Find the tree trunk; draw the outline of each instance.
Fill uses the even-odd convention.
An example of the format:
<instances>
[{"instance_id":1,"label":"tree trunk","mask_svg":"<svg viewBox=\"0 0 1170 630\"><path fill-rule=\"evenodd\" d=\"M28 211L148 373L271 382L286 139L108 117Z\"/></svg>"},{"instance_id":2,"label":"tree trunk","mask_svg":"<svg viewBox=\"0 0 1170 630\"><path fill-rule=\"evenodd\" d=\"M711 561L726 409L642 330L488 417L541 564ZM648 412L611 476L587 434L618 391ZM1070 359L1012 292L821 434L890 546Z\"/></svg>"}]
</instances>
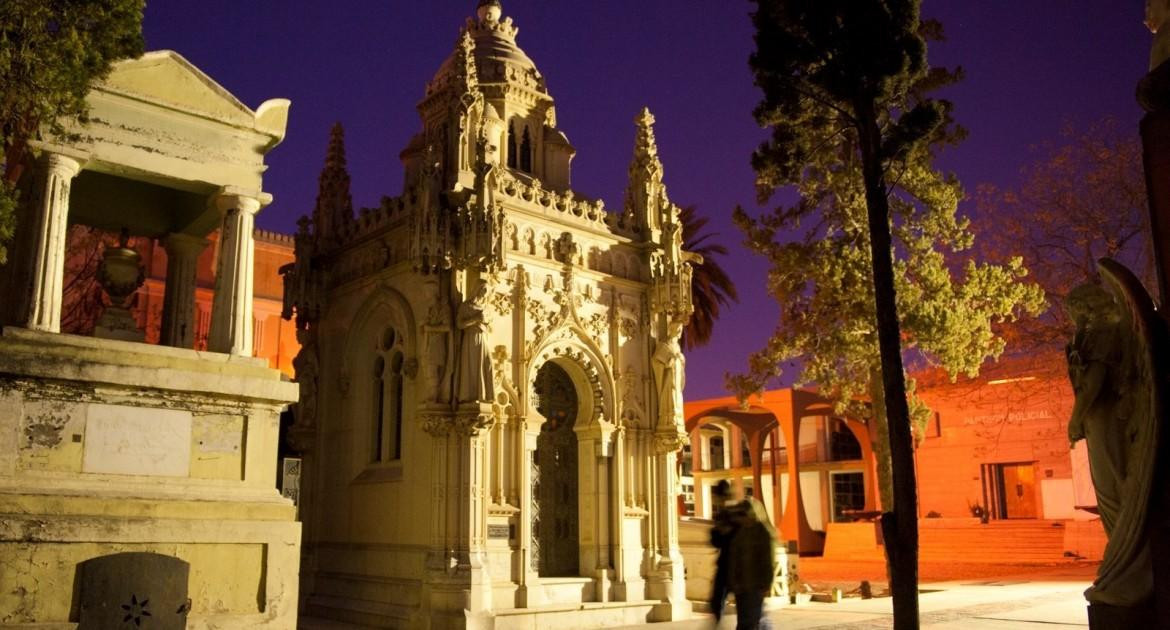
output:
<instances>
[{"instance_id":1,"label":"tree trunk","mask_svg":"<svg viewBox=\"0 0 1170 630\"><path fill-rule=\"evenodd\" d=\"M913 447L900 344L900 329L896 306L890 227L889 206L881 156L881 134L872 100L859 99L855 107L858 125L871 245L877 326L890 444L894 492L894 504L885 506L881 521L889 570L895 630L917 630L919 626L917 571L918 546L916 481L914 476Z\"/></svg>"},{"instance_id":2,"label":"tree trunk","mask_svg":"<svg viewBox=\"0 0 1170 630\"><path fill-rule=\"evenodd\" d=\"M894 504L894 495L890 451L890 438L886 414L884 386L882 382L880 369L876 368L871 371L869 386L871 401L871 419L872 423L871 436L881 506L883 510L890 510Z\"/></svg>"}]
</instances>

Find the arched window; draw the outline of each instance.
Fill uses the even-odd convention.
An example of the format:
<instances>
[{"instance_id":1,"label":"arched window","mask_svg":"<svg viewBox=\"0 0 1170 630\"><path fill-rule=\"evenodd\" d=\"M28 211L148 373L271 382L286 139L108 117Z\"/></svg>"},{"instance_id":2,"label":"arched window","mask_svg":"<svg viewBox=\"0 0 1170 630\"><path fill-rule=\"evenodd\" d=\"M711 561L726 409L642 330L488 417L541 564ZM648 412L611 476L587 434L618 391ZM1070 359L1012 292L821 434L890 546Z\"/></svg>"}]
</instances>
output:
<instances>
[{"instance_id":1,"label":"arched window","mask_svg":"<svg viewBox=\"0 0 1170 630\"><path fill-rule=\"evenodd\" d=\"M397 350L392 356L390 364L390 388L392 396L390 424L392 428L391 435L391 442L388 449L392 459L396 460L401 458L402 427L403 413L403 354Z\"/></svg>"},{"instance_id":2,"label":"arched window","mask_svg":"<svg viewBox=\"0 0 1170 630\"><path fill-rule=\"evenodd\" d=\"M379 351L374 362L374 372L372 386L372 402L374 410L372 431L371 460L376 463L401 459L402 451L402 431L404 404L404 387L402 339L393 328L387 328L381 338Z\"/></svg>"},{"instance_id":3,"label":"arched window","mask_svg":"<svg viewBox=\"0 0 1170 630\"><path fill-rule=\"evenodd\" d=\"M508 130L507 149L507 166L510 168L517 168L517 150L514 124L509 122Z\"/></svg>"},{"instance_id":4,"label":"arched window","mask_svg":"<svg viewBox=\"0 0 1170 630\"><path fill-rule=\"evenodd\" d=\"M373 390L373 428L371 461L375 462L382 461L382 446L384 439L385 415L385 384L384 380L385 364L383 357L377 356L374 362L372 392Z\"/></svg>"},{"instance_id":5,"label":"arched window","mask_svg":"<svg viewBox=\"0 0 1170 630\"><path fill-rule=\"evenodd\" d=\"M528 127L525 125L522 137L520 148L520 170L530 173L532 172L532 143Z\"/></svg>"}]
</instances>

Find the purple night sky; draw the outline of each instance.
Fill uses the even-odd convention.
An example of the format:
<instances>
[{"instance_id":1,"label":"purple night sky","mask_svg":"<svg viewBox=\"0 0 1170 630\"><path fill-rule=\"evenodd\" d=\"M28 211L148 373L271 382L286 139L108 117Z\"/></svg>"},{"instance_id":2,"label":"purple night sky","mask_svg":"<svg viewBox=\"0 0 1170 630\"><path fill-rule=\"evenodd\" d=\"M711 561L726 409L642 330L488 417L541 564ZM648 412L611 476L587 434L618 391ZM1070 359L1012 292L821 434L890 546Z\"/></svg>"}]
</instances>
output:
<instances>
[{"instance_id":1,"label":"purple night sky","mask_svg":"<svg viewBox=\"0 0 1170 630\"><path fill-rule=\"evenodd\" d=\"M733 253L723 261L739 288L742 303L724 313L709 346L688 354L688 400L724 395L722 374L744 368L747 353L763 344L775 322L777 307L763 291L765 263L739 247L741 237L729 218L735 204L756 209L749 155L764 135L750 116L758 97L746 62L753 45L747 0L698 1L660 0L569 2L562 0L501 0L520 30L518 42L545 76L557 105L558 123L578 150L573 166L573 187L585 195L603 198L610 210L620 207L633 145L634 116L644 104L652 109L670 197L680 205L696 205ZM260 227L292 233L297 218L311 211L330 124L344 123L355 206L375 206L382 195L399 195L403 179L397 155L420 125L415 108L425 85L451 50L464 19L474 13L476 0L367 0L360 2L204 0L200 3L150 0L144 26L148 49L175 49L253 108L269 97L292 99L287 139L269 155L265 188L276 201L258 217ZM930 49L933 64L965 67L967 80L945 92L971 136L960 146L943 153L941 166L956 172L969 192L982 182L1011 187L1036 144L1055 139L1065 123L1083 127L1109 114L1135 130L1141 112L1133 99L1136 83L1146 69L1151 37L1142 25L1143 4L1137 0L1084 0L1076 2L925 0L923 14L943 20L949 40Z\"/></svg>"}]
</instances>

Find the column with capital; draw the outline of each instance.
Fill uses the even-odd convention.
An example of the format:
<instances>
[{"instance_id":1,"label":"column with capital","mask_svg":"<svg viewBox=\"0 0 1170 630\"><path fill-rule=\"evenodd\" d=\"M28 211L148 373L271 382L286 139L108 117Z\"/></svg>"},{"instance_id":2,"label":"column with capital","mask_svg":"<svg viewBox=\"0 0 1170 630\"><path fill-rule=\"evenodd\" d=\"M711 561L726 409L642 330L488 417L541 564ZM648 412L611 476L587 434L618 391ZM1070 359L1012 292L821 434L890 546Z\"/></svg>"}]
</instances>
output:
<instances>
[{"instance_id":1,"label":"column with capital","mask_svg":"<svg viewBox=\"0 0 1170 630\"><path fill-rule=\"evenodd\" d=\"M27 328L47 332L60 332L60 325L63 296L63 284L71 182L81 169L81 164L75 159L60 154L47 152L44 156L44 181L41 193L42 208L39 214L35 238L31 288L27 320Z\"/></svg>"},{"instance_id":2,"label":"column with capital","mask_svg":"<svg viewBox=\"0 0 1170 630\"><path fill-rule=\"evenodd\" d=\"M186 234L174 233L162 240L167 254L167 275L165 288L160 341L162 345L189 349L194 347L195 327L195 297L198 257L208 244L206 239Z\"/></svg>"},{"instance_id":3,"label":"column with capital","mask_svg":"<svg viewBox=\"0 0 1170 630\"><path fill-rule=\"evenodd\" d=\"M254 245L253 237L254 217L261 207L261 201L253 196L225 191L214 197L212 202L223 215L212 317L208 341L208 350L242 356L252 356L252 332Z\"/></svg>"}]
</instances>

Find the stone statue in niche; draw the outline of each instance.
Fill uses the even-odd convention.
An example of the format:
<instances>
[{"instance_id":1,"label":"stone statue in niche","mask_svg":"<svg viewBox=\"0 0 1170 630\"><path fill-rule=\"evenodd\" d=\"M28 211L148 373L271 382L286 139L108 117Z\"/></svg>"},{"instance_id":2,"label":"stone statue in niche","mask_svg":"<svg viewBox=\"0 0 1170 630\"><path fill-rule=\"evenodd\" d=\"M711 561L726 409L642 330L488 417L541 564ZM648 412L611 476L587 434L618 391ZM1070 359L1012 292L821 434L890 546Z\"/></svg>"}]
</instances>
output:
<instances>
[{"instance_id":1,"label":"stone statue in niche","mask_svg":"<svg viewBox=\"0 0 1170 630\"><path fill-rule=\"evenodd\" d=\"M425 342L425 360L423 367L424 390L427 394L427 400L432 403L444 403L448 401L448 372L450 349L449 339L451 331L449 310L444 300L436 300L429 310L426 322L423 327Z\"/></svg>"},{"instance_id":2,"label":"stone statue in niche","mask_svg":"<svg viewBox=\"0 0 1170 630\"><path fill-rule=\"evenodd\" d=\"M456 389L458 403L492 402L495 396L490 353L486 340L487 336L487 323L485 317L485 309L487 304L488 284L481 282L475 292L459 306L456 318L456 325L460 332L460 354Z\"/></svg>"},{"instance_id":3,"label":"stone statue in niche","mask_svg":"<svg viewBox=\"0 0 1170 630\"><path fill-rule=\"evenodd\" d=\"M683 390L685 383L685 360L679 342L683 326L681 322L673 321L668 324L668 333L665 339L659 341L652 357L659 405L659 430L665 430L683 425Z\"/></svg>"},{"instance_id":4,"label":"stone statue in niche","mask_svg":"<svg viewBox=\"0 0 1170 630\"><path fill-rule=\"evenodd\" d=\"M1074 338L1067 348L1069 375L1076 397L1068 428L1071 443L1086 439L1099 513L1109 539L1094 584L1084 593L1090 604L1090 626L1096 628L1127 626L1118 619L1150 619L1154 581L1150 546L1151 532L1167 508L1164 484L1156 466L1166 414L1162 383L1166 383L1166 327L1141 283L1127 268L1107 258L1098 262L1104 287L1091 284L1075 288L1068 297L1068 310L1077 327Z\"/></svg>"}]
</instances>

